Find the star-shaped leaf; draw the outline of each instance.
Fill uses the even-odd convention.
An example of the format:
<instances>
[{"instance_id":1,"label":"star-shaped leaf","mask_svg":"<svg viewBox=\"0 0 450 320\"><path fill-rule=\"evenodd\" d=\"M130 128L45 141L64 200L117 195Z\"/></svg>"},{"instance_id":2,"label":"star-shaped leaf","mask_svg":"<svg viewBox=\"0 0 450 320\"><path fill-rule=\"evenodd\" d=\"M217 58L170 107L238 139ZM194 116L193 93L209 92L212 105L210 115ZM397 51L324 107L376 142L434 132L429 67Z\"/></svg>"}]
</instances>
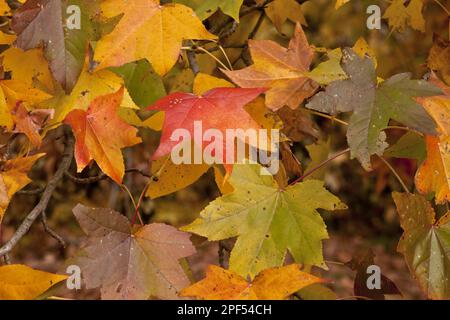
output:
<instances>
[{"instance_id":1,"label":"star-shaped leaf","mask_svg":"<svg viewBox=\"0 0 450 320\"><path fill-rule=\"evenodd\" d=\"M179 290L189 285L189 281L178 261L195 253L195 249L189 239L189 235L165 224L157 223L141 226L132 226L126 217L121 214L110 209L97 208L89 208L79 204L72 210L81 227L88 236L87 243L70 263L80 266L87 289L101 287L102 299L147 299L151 298L168 299L177 299Z\"/></svg>"},{"instance_id":2,"label":"star-shaped leaf","mask_svg":"<svg viewBox=\"0 0 450 320\"><path fill-rule=\"evenodd\" d=\"M333 82L322 92L317 93L305 107L333 115L343 112L353 111L347 133L347 138L351 151L352 158L357 158L366 169L371 169L370 156L376 154L381 155L387 146L385 133L383 131L388 125L390 118L400 122L412 129L431 134L435 134L435 123L422 106L415 101L413 97L438 95L442 92L438 87L421 80L411 80L409 74L396 74L377 86L377 78L373 62L370 58L362 58L351 49L345 49L343 57L343 68L348 75L349 79Z\"/></svg>"},{"instance_id":3,"label":"star-shaped leaf","mask_svg":"<svg viewBox=\"0 0 450 320\"><path fill-rule=\"evenodd\" d=\"M27 175L34 163L45 154L38 154L31 156L22 158L18 158L6 161L1 167L0 174L0 224L11 199L14 194L21 189L31 182Z\"/></svg>"},{"instance_id":4,"label":"star-shaped leaf","mask_svg":"<svg viewBox=\"0 0 450 320\"><path fill-rule=\"evenodd\" d=\"M274 0L268 4L265 10L266 14L273 23L279 32L281 32L281 29L286 20L289 20L293 22L298 22L303 25L308 26L307 25L301 6L297 1L293 0Z\"/></svg>"},{"instance_id":5,"label":"star-shaped leaf","mask_svg":"<svg viewBox=\"0 0 450 320\"><path fill-rule=\"evenodd\" d=\"M433 76L431 82L443 89L444 95L440 96L420 99L419 101L438 124L438 137L426 136L427 153L427 157L417 172L415 179L415 183L417 188L420 192L425 194L435 192L436 203L444 203L450 200L450 88Z\"/></svg>"},{"instance_id":6,"label":"star-shaped leaf","mask_svg":"<svg viewBox=\"0 0 450 320\"><path fill-rule=\"evenodd\" d=\"M299 265L295 264L291 264L283 267L271 268L260 272L251 283L234 272L213 265L209 265L206 273L206 278L181 291L180 296L195 297L199 299L216 300L283 300L299 290L315 283L323 282L323 280L307 273L302 271Z\"/></svg>"},{"instance_id":7,"label":"star-shaped leaf","mask_svg":"<svg viewBox=\"0 0 450 320\"><path fill-rule=\"evenodd\" d=\"M222 154L223 158L217 150L215 156L225 164L231 165L226 160L228 146L225 138L227 129L241 129L245 131L249 129L253 129L258 130L260 127L245 110L244 106L266 90L265 89L257 88L246 89L242 88L215 88L199 96L187 93L173 93L159 100L147 109L165 111L165 119L162 132L161 141L159 146L151 158L156 159L172 153L174 147L178 145L179 141L173 141L171 137L174 131L180 129L185 129L190 133L190 137L194 140L194 129L195 121L201 123L203 131L211 128L219 130L223 135ZM203 141L194 141L202 151L206 145Z\"/></svg>"},{"instance_id":8,"label":"star-shaped leaf","mask_svg":"<svg viewBox=\"0 0 450 320\"><path fill-rule=\"evenodd\" d=\"M12 23L12 27L18 36L16 43L19 48L26 50L42 46L44 47L46 56L50 64L50 68L54 77L68 93L72 90L82 69L84 64L88 41L94 38L95 30L94 18L97 10L95 1L87 0L28 0L25 4L18 9L14 14ZM75 19L80 19L79 24L69 21L68 16L71 8L79 8L71 14L80 14L80 17L75 17Z\"/></svg>"},{"instance_id":9,"label":"star-shaped leaf","mask_svg":"<svg viewBox=\"0 0 450 320\"><path fill-rule=\"evenodd\" d=\"M389 25L391 29L400 31L401 32L405 30L406 26L410 26L414 29L425 33L425 21L422 15L423 4L423 0L411 0L407 6L404 5L405 0L393 0L392 2L386 10L383 16L383 18L388 20Z\"/></svg>"},{"instance_id":10,"label":"star-shaped leaf","mask_svg":"<svg viewBox=\"0 0 450 320\"><path fill-rule=\"evenodd\" d=\"M254 64L244 69L233 71L222 70L230 79L238 85L246 88L265 87L269 88L266 94L266 103L267 107L273 110L277 110L286 105L293 109L297 108L302 101L312 95L317 90L317 85L310 79L306 77L313 57L313 50L309 45L300 24L297 23L294 36L289 43L289 48L284 48L274 41L266 40L249 40L249 46Z\"/></svg>"},{"instance_id":11,"label":"star-shaped leaf","mask_svg":"<svg viewBox=\"0 0 450 320\"><path fill-rule=\"evenodd\" d=\"M315 180L310 180L289 186L284 190L279 189L272 176L260 175L261 167L257 165L234 165L233 172L229 181L233 187L234 191L219 198L212 202L200 213L200 217L182 229L206 237L212 241L238 237L230 258L230 270L244 277L249 275L253 277L261 271L268 268L282 265L287 251L291 253L297 263L324 266L322 251L322 240L328 238L325 224L317 211L318 208L329 210L344 209L345 205L323 187L323 182Z\"/></svg>"},{"instance_id":12,"label":"star-shaped leaf","mask_svg":"<svg viewBox=\"0 0 450 320\"><path fill-rule=\"evenodd\" d=\"M422 196L408 193L400 193L394 192L393 197L399 213L401 226L404 232L398 246L398 251L403 254L410 270L418 282L422 290L426 293L429 298L450 300L450 280L448 276L450 272L450 212L449 212L436 221L436 215L434 210L430 203Z\"/></svg>"},{"instance_id":13,"label":"star-shaped leaf","mask_svg":"<svg viewBox=\"0 0 450 320\"><path fill-rule=\"evenodd\" d=\"M99 62L98 69L114 66L118 66L145 58L149 61L156 72L161 75L165 74L173 67L179 56L183 40L190 39L213 39L217 37L207 31L190 7L178 4L160 5L158 0L135 0L131 2L126 0L104 0L102 4L102 12L105 17L109 18L123 14L119 22L111 33L105 36L97 43L94 60Z\"/></svg>"},{"instance_id":14,"label":"star-shaped leaf","mask_svg":"<svg viewBox=\"0 0 450 320\"><path fill-rule=\"evenodd\" d=\"M137 135L137 129L129 125L119 117L117 113L124 94L123 86L118 92L96 98L91 104L87 111L77 109L70 112L63 121L71 126L76 139L75 152L75 156L78 172L81 172L92 160L96 161L102 171L109 176L116 182L121 184L124 173L124 162L121 150L122 148L135 145L142 141Z\"/></svg>"},{"instance_id":15,"label":"star-shaped leaf","mask_svg":"<svg viewBox=\"0 0 450 320\"><path fill-rule=\"evenodd\" d=\"M24 265L6 265L0 267L0 300L30 300L38 297L54 285L68 278L65 275L54 274L42 271L36 270Z\"/></svg>"}]
</instances>

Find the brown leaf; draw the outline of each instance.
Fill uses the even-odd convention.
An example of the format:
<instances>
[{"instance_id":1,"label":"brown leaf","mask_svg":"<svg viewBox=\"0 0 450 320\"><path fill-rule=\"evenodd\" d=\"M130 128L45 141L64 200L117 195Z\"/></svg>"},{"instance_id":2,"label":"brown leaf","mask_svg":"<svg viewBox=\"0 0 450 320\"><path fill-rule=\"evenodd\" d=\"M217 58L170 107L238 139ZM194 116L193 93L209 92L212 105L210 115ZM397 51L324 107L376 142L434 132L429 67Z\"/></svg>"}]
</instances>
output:
<instances>
[{"instance_id":1,"label":"brown leaf","mask_svg":"<svg viewBox=\"0 0 450 320\"><path fill-rule=\"evenodd\" d=\"M88 237L87 243L77 256L74 263L80 266L87 288L101 287L102 299L147 299L151 298L168 299L178 299L178 291L189 285L189 281L179 263L179 259L195 254L195 249L189 239L189 234L179 231L173 227L159 223L141 226L132 226L126 217L111 209L91 208L79 204L73 210L75 216Z\"/></svg>"}]
</instances>

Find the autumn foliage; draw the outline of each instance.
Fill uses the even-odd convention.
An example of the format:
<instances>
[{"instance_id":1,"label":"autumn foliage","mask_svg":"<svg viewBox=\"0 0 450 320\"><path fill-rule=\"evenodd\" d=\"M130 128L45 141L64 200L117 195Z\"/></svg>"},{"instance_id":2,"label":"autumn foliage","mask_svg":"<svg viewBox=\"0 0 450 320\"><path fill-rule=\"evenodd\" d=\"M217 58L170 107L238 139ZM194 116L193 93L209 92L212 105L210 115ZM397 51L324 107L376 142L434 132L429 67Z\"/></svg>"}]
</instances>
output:
<instances>
[{"instance_id":1,"label":"autumn foliage","mask_svg":"<svg viewBox=\"0 0 450 320\"><path fill-rule=\"evenodd\" d=\"M355 252L349 261L329 262L324 255L324 247L335 227L326 227L331 216L335 220L360 206L338 186L353 175L378 176L376 186L353 185L350 193L362 191L367 199L388 189L388 202L396 207L396 228L403 230L397 248L426 299L450 299L450 55L448 2L419 0L373 1L381 9L380 28L368 30L366 7L373 3L356 0L173 0L0 0L0 259L0 299L52 298L66 294L67 265L81 269L83 289L96 289L101 299L336 299L329 264L336 263L355 271L353 298L384 299L386 295L402 296L401 290L382 272L381 287L373 291L366 289L367 268L377 263L373 251ZM21 251L27 239L39 219L46 233L63 247L58 268L31 268ZM69 245L49 221L68 211L62 227L70 231ZM195 264L192 257L212 255L204 247L213 245L218 249L216 263ZM258 140L228 136L229 132L259 132ZM343 162L352 164L351 174L331 175ZM177 132L188 136L179 154L185 163L173 157L181 139ZM173 214L175 203L190 214ZM199 189L185 197L181 195L187 187ZM349 21L347 27L334 18L340 15Z\"/></svg>"}]
</instances>

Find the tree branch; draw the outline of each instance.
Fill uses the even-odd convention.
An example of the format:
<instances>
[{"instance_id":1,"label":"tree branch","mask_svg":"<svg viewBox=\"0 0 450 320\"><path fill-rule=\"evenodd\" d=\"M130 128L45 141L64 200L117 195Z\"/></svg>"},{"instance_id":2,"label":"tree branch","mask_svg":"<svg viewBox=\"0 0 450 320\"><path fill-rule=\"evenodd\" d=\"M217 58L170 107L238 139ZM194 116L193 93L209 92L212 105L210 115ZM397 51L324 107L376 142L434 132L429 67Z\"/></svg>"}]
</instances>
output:
<instances>
[{"instance_id":1,"label":"tree branch","mask_svg":"<svg viewBox=\"0 0 450 320\"><path fill-rule=\"evenodd\" d=\"M85 178L79 178L67 171L63 174L68 178L76 183L81 184L88 184L95 183L102 180L109 178L104 172L100 173L99 175ZM147 173L140 169L135 168L125 169L125 173L137 173L145 177L149 178L153 177L151 175Z\"/></svg>"},{"instance_id":2,"label":"tree branch","mask_svg":"<svg viewBox=\"0 0 450 320\"><path fill-rule=\"evenodd\" d=\"M16 231L10 240L0 248L0 257L8 254L28 231L34 222L42 213L46 209L54 191L56 188L59 181L63 178L64 174L69 168L72 162L74 146L74 139L70 130L66 127L64 127L65 137L66 135L65 147L61 162L54 176L51 178L46 187L39 202L28 215Z\"/></svg>"},{"instance_id":3,"label":"tree branch","mask_svg":"<svg viewBox=\"0 0 450 320\"><path fill-rule=\"evenodd\" d=\"M66 243L64 239L52 229L48 226L47 222L47 218L45 210L41 212L41 220L45 231L52 237L59 242L60 246L64 249L66 247Z\"/></svg>"}]
</instances>

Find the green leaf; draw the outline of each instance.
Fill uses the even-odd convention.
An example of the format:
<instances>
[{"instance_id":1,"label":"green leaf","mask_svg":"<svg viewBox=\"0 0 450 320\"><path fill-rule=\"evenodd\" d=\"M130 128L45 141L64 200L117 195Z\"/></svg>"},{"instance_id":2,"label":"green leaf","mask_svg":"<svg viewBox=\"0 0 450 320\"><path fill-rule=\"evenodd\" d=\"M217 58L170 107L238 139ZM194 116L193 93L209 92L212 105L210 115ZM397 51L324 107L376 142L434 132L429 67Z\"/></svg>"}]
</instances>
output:
<instances>
[{"instance_id":1,"label":"green leaf","mask_svg":"<svg viewBox=\"0 0 450 320\"><path fill-rule=\"evenodd\" d=\"M328 60L321 63L311 71L306 73L307 76L320 84L325 85L338 80L342 80L347 78L345 71L341 68L340 62L342 58L342 53L341 49L330 50L327 54Z\"/></svg>"},{"instance_id":2,"label":"green leaf","mask_svg":"<svg viewBox=\"0 0 450 320\"><path fill-rule=\"evenodd\" d=\"M328 238L326 227L317 209L334 210L347 208L342 202L323 187L323 182L315 180L310 180L290 186L280 191L271 175L261 175L262 166L254 165L235 165L229 183L234 187L234 191L213 201L200 213L200 217L183 229L206 237L213 241L234 237L238 237L230 257L230 269L245 277L249 275L253 277L261 271L268 268L282 265L288 249L297 263L309 264L325 267L322 252L322 240Z\"/></svg>"},{"instance_id":3,"label":"green leaf","mask_svg":"<svg viewBox=\"0 0 450 320\"><path fill-rule=\"evenodd\" d=\"M298 294L302 300L336 300L337 296L331 289L326 286L322 284L312 284L298 291Z\"/></svg>"},{"instance_id":4,"label":"green leaf","mask_svg":"<svg viewBox=\"0 0 450 320\"><path fill-rule=\"evenodd\" d=\"M136 105L143 107L149 106L157 100L166 95L166 93L162 79L153 69L147 60L139 60L141 61L129 63L117 68L111 68L111 70L123 78L127 89Z\"/></svg>"},{"instance_id":5,"label":"green leaf","mask_svg":"<svg viewBox=\"0 0 450 320\"><path fill-rule=\"evenodd\" d=\"M244 0L210 0L206 1L200 0L177 0L173 2L175 2L183 4L192 8L201 20L205 20L213 14L219 9L225 14L231 17L236 21L239 22L239 12Z\"/></svg>"},{"instance_id":6,"label":"green leaf","mask_svg":"<svg viewBox=\"0 0 450 320\"><path fill-rule=\"evenodd\" d=\"M386 135L383 131L388 125L390 119L396 120L411 128L427 134L435 134L435 123L422 106L415 101L415 97L440 95L442 90L424 80L410 80L410 75L405 73L395 75L378 85L375 68L370 58L361 58L352 50L348 48L343 51L343 68L350 78L333 82L324 91L317 94L305 107L333 115L339 113L353 111L349 124L347 135L348 143L351 149L351 157L359 160L365 169L371 169L370 156L375 154L382 155L387 146Z\"/></svg>"},{"instance_id":7,"label":"green leaf","mask_svg":"<svg viewBox=\"0 0 450 320\"><path fill-rule=\"evenodd\" d=\"M384 155L390 157L401 158L416 159L420 163L424 161L427 156L426 146L424 137L416 133L412 132L408 132L401 137L396 143L384 151Z\"/></svg>"},{"instance_id":8,"label":"green leaf","mask_svg":"<svg viewBox=\"0 0 450 320\"><path fill-rule=\"evenodd\" d=\"M414 194L393 192L393 197L399 213L401 226L404 232L398 245L398 251L403 254L410 270L427 296L433 299L450 299L450 280L448 276L450 272L450 211L436 222L435 217L435 212L430 203L423 196Z\"/></svg>"}]
</instances>

